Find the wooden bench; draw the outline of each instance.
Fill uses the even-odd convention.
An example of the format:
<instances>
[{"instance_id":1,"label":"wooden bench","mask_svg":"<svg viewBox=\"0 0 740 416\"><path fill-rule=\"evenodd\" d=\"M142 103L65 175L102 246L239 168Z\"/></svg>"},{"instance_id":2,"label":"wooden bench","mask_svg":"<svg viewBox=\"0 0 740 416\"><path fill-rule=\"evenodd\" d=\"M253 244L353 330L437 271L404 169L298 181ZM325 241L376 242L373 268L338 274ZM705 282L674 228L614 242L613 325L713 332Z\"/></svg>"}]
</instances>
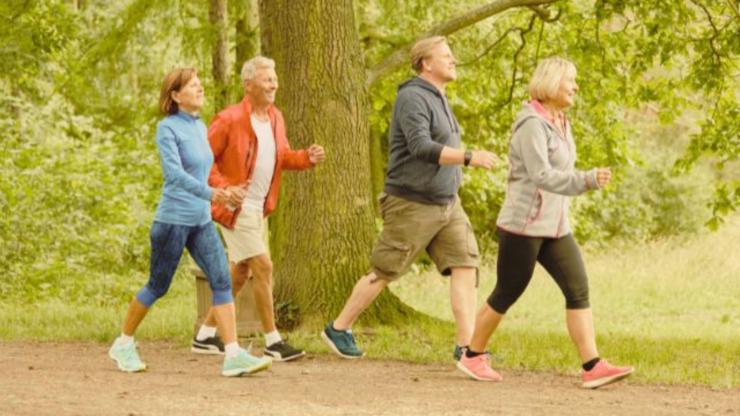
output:
<instances>
[{"instance_id":1,"label":"wooden bench","mask_svg":"<svg viewBox=\"0 0 740 416\"><path fill-rule=\"evenodd\" d=\"M250 338L254 333L262 332L262 325L256 307L253 295L252 286L252 279L249 279L235 299L237 331L238 337ZM194 326L196 333L211 306L211 302L212 296L208 281L203 271L193 264L191 271L196 280L197 317Z\"/></svg>"}]
</instances>

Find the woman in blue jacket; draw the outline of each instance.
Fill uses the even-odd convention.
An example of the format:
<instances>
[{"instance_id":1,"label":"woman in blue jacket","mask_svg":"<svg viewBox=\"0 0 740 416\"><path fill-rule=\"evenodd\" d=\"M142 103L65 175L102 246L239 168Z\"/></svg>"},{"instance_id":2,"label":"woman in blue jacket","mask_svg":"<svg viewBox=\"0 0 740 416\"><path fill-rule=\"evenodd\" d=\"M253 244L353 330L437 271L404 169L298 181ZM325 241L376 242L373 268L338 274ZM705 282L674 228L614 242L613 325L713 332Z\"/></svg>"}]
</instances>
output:
<instances>
[{"instance_id":1,"label":"woman in blue jacket","mask_svg":"<svg viewBox=\"0 0 740 416\"><path fill-rule=\"evenodd\" d=\"M226 377L264 370L272 364L268 357L258 358L239 347L236 334L235 311L228 265L223 246L211 218L210 203L222 204L244 197L237 191L208 187L207 180L214 159L207 138L207 128L198 115L204 101L204 90L194 68L180 68L172 71L164 78L160 98L160 110L166 115L157 126L156 140L165 181L160 201L150 233L151 247L150 273L148 282L136 295L130 304L119 336L109 350L109 356L116 361L119 369L126 372L145 371L146 366L139 357L133 337L137 328L155 301L167 293L185 247L208 278L213 295L212 300L220 331L225 344L225 356L222 373Z\"/></svg>"}]
</instances>

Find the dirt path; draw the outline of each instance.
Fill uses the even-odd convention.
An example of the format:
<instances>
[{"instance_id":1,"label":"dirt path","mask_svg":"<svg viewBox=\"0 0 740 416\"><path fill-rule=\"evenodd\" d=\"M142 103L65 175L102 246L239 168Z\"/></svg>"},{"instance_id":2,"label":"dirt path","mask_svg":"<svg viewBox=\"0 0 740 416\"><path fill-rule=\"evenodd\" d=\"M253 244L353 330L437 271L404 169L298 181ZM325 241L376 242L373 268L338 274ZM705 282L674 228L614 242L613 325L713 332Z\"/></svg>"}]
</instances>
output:
<instances>
[{"instance_id":1,"label":"dirt path","mask_svg":"<svg viewBox=\"0 0 740 416\"><path fill-rule=\"evenodd\" d=\"M139 349L150 368L146 373L125 374L118 371L106 353L107 346L93 343L0 343L0 415L212 415L526 415L606 415L615 414L650 415L740 415L740 390L718 391L696 387L641 386L628 382L589 392L578 388L576 378L544 374L505 371L503 383L481 383L467 380L450 365L417 365L395 362L367 360L348 361L329 356L310 356L298 362L274 364L271 370L254 376L231 379L219 376L221 357L197 356L183 348L164 343L144 342Z\"/></svg>"}]
</instances>

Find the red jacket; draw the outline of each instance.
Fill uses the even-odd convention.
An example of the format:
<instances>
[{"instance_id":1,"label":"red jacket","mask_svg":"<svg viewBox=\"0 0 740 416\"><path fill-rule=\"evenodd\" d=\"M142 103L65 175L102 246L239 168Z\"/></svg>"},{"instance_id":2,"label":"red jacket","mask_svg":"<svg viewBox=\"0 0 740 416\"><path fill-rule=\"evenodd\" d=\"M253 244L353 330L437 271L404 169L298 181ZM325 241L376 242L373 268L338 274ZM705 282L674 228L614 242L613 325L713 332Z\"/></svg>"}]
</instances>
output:
<instances>
[{"instance_id":1,"label":"red jacket","mask_svg":"<svg viewBox=\"0 0 740 416\"><path fill-rule=\"evenodd\" d=\"M257 139L251 124L251 105L246 97L241 102L228 107L216 115L208 129L208 139L214 155L214 162L208 181L210 186L220 188L246 183L252 176L256 160L257 150ZM286 135L285 123L282 114L274 105L270 105L268 112L276 145L276 164L271 185L265 200L264 216L269 215L276 207L279 191L282 169L293 170L303 170L313 166L309 159L307 150L291 150ZM213 219L228 228L233 228L242 207L230 212L225 205L211 203L211 210Z\"/></svg>"}]
</instances>

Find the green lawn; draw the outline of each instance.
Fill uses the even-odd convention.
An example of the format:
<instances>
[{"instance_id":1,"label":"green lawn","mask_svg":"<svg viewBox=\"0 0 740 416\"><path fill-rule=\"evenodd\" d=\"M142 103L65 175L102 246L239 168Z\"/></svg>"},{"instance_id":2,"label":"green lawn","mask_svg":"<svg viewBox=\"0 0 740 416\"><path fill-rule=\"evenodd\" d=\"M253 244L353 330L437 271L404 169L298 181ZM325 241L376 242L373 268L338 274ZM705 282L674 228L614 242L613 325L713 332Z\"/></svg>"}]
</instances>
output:
<instances>
[{"instance_id":1,"label":"green lawn","mask_svg":"<svg viewBox=\"0 0 740 416\"><path fill-rule=\"evenodd\" d=\"M583 253L590 278L591 296L600 353L615 362L635 365L638 369L636 376L639 380L662 382L693 382L725 387L740 385L740 250L740 218L735 217L718 232L700 235L688 241L666 240L640 246L611 247L602 251L590 247ZM505 368L552 369L566 373L577 372L577 355L567 335L564 319L564 301L558 288L539 265L530 287L510 311L492 340L491 349L498 365ZM452 320L448 297L449 283L434 272L405 277L393 290L404 300L419 310L446 320ZM495 283L495 265L482 268L479 304L484 303ZM444 350L446 359L452 338L451 333Z\"/></svg>"},{"instance_id":2,"label":"green lawn","mask_svg":"<svg viewBox=\"0 0 740 416\"><path fill-rule=\"evenodd\" d=\"M591 296L595 317L600 353L615 363L631 364L638 368L633 380L641 382L677 383L695 383L724 388L740 387L740 235L740 218L736 217L718 232L699 235L688 241L666 240L645 245L586 249L584 255L591 282ZM578 373L578 358L567 335L564 322L564 301L554 282L539 267L532 283L521 299L511 310L492 340L491 348L497 368L553 371L574 375ZM81 300L75 304L56 301L31 304L4 301L0 313L0 339L69 340L92 340L108 342L116 336L126 306L94 305ZM451 323L423 322L397 327L355 327L358 340L370 358L399 359L420 362L451 362L453 327ZM181 270L170 292L152 311L136 336L141 339L169 339L185 345L191 337L195 315L194 281ZM446 321L451 321L447 279L431 272L407 275L391 289L416 309ZM328 352L318 336L319 325L307 325L290 335L294 342L313 352ZM495 283L493 259L489 258L481 271L480 304L484 302Z\"/></svg>"}]
</instances>

